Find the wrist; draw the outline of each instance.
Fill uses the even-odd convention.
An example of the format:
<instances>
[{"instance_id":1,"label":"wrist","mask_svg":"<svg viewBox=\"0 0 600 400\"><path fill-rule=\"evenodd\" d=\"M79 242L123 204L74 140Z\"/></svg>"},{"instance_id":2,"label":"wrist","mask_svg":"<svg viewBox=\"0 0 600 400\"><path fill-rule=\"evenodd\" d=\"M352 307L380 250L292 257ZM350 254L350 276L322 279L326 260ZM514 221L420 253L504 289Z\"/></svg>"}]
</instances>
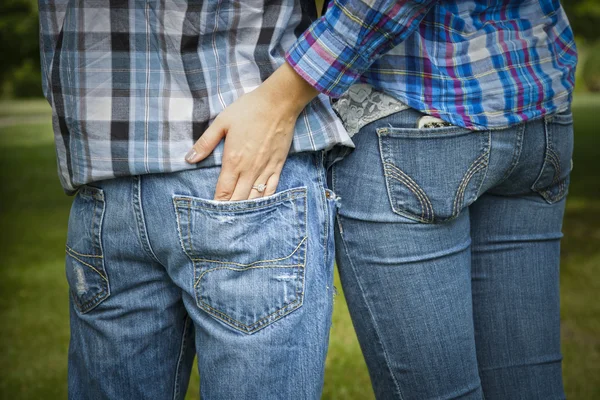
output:
<instances>
[{"instance_id":1,"label":"wrist","mask_svg":"<svg viewBox=\"0 0 600 400\"><path fill-rule=\"evenodd\" d=\"M287 111L297 116L306 106L310 102L320 93L305 80L286 62L275 71L264 83L265 88L269 91L273 104L278 104Z\"/></svg>"}]
</instances>

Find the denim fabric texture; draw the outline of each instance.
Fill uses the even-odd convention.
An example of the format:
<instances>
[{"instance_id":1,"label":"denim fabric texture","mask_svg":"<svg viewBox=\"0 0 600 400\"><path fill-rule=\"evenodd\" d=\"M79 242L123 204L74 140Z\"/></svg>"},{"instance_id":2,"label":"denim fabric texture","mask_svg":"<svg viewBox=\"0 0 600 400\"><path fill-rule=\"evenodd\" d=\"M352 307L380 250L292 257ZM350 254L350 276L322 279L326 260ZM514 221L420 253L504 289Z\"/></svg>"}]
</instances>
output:
<instances>
[{"instance_id":1,"label":"denim fabric texture","mask_svg":"<svg viewBox=\"0 0 600 400\"><path fill-rule=\"evenodd\" d=\"M453 126L418 130L418 121L424 114L410 108L366 125L354 137L356 149L329 169L329 178L333 189L340 198L336 229L336 258L352 318L378 399L564 399L561 372L559 290L559 259L562 222L572 163L573 139L572 114L568 111L501 130L473 131Z\"/></svg>"},{"instance_id":2,"label":"denim fabric texture","mask_svg":"<svg viewBox=\"0 0 600 400\"><path fill-rule=\"evenodd\" d=\"M69 352L69 399L184 399L193 359L197 353L202 399L320 399L332 311L335 197L327 188L322 152L291 155L285 164L276 194L258 199L234 202L212 201L220 167L204 168L173 173L129 176L84 185L74 198L68 227L66 271L71 293L71 338Z\"/></svg>"}]
</instances>

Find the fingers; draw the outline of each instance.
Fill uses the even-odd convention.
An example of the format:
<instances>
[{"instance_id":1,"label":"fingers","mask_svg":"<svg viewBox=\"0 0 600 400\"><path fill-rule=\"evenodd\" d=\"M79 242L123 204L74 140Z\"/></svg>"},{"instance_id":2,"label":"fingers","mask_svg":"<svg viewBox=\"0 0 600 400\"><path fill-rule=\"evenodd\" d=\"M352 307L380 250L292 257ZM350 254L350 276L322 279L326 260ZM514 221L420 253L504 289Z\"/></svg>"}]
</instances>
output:
<instances>
[{"instance_id":1,"label":"fingers","mask_svg":"<svg viewBox=\"0 0 600 400\"><path fill-rule=\"evenodd\" d=\"M239 175L236 170L227 164L223 164L217 183L215 193L214 200L221 201L229 201L234 193L239 177Z\"/></svg>"},{"instance_id":2,"label":"fingers","mask_svg":"<svg viewBox=\"0 0 600 400\"><path fill-rule=\"evenodd\" d=\"M266 183L266 188L264 194L264 196L269 196L275 194L279 181L281 168L278 172L271 175Z\"/></svg>"},{"instance_id":3,"label":"fingers","mask_svg":"<svg viewBox=\"0 0 600 400\"><path fill-rule=\"evenodd\" d=\"M199 138L187 154L185 158L187 162L193 164L205 159L212 152L226 134L226 128L220 124L216 118L206 131Z\"/></svg>"},{"instance_id":4,"label":"fingers","mask_svg":"<svg viewBox=\"0 0 600 400\"><path fill-rule=\"evenodd\" d=\"M262 174L254 181L254 182L252 190L251 189L250 194L248 198L249 199L259 198L264 196L266 192L266 185L269 179L273 174L272 172L266 172ZM265 185L265 189L262 191L257 190L257 188L253 188L256 186L256 187L260 187L260 185Z\"/></svg>"}]
</instances>

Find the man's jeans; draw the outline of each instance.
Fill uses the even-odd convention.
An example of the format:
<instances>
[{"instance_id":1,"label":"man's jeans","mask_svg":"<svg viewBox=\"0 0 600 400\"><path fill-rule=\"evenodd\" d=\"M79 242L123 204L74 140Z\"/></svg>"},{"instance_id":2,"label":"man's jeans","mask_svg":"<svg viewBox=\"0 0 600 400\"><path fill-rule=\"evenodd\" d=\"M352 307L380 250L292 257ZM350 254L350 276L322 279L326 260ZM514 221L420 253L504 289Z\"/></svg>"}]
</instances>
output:
<instances>
[{"instance_id":1,"label":"man's jeans","mask_svg":"<svg viewBox=\"0 0 600 400\"><path fill-rule=\"evenodd\" d=\"M347 301L378 399L499 399L564 399L561 375L559 316L559 244L571 163L573 140L572 116L569 112L498 131L473 132L457 127L417 129L417 122L422 114L410 108L367 125L354 137L356 150L333 166L330 175L332 188L340 198L336 231L337 260Z\"/></svg>"},{"instance_id":2,"label":"man's jeans","mask_svg":"<svg viewBox=\"0 0 600 400\"><path fill-rule=\"evenodd\" d=\"M335 213L335 198L326 187L322 153L304 153L290 157L283 168L277 194L259 199L236 202L216 202L212 200L220 168L203 168L174 173L124 177L83 186L74 199L69 220L66 267L71 293L71 338L69 352L69 399L184 399L194 356L197 352L201 384L200 391L203 399L316 399L320 397L332 310L333 282L333 220Z\"/></svg>"}]
</instances>

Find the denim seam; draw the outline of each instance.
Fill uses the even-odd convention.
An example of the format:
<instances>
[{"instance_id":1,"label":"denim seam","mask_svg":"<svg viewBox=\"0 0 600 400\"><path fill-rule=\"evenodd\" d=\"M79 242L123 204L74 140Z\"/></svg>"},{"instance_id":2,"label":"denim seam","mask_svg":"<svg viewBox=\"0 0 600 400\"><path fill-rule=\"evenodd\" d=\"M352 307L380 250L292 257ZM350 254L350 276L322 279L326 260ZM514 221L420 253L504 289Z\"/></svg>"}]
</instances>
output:
<instances>
[{"instance_id":1,"label":"denim seam","mask_svg":"<svg viewBox=\"0 0 600 400\"><path fill-rule=\"evenodd\" d=\"M434 213L432 204L427 195L421 187L411 178L405 173L395 166L387 162L383 165L385 169L384 173L386 177L389 177L397 180L404 184L418 199L421 205L421 220L426 221L432 221L434 218ZM391 171L387 170L388 166L393 169Z\"/></svg>"},{"instance_id":2,"label":"denim seam","mask_svg":"<svg viewBox=\"0 0 600 400\"><path fill-rule=\"evenodd\" d=\"M239 321L232 318L226 314L214 308L205 302L200 300L203 309L211 315L220 320L233 327L246 333L253 333L268 325L265 320L274 318L271 322L278 320L299 308L303 303L303 297L299 297L299 298L289 303L272 313L262 318L250 325L247 325ZM276 314L280 314L275 317Z\"/></svg>"},{"instance_id":3,"label":"denim seam","mask_svg":"<svg viewBox=\"0 0 600 400\"><path fill-rule=\"evenodd\" d=\"M73 250L66 244L66 254L84 265L90 268L100 276L104 280L105 284L101 291L84 303L80 302L77 296L73 295L73 291L71 289L71 296L81 313L86 313L90 311L98 305L111 294L110 287L109 277L105 267L105 263L103 255L102 236L102 227L106 206L102 189L98 189L92 196L94 200L92 223L92 231L94 234L94 241L93 246L97 248L100 256L91 256L99 260L102 273L95 267L79 258L76 252L71 253L69 250ZM95 214L100 214L96 225L97 215ZM98 202L101 204L99 209Z\"/></svg>"},{"instance_id":4,"label":"denim seam","mask_svg":"<svg viewBox=\"0 0 600 400\"><path fill-rule=\"evenodd\" d=\"M539 357L532 359L527 363L520 363L512 365L500 366L495 366L483 368L479 369L484 372L496 370L500 369L515 368L531 365L532 362L539 363L550 363L561 362L563 359L562 354L559 358L553 357Z\"/></svg>"},{"instance_id":5,"label":"denim seam","mask_svg":"<svg viewBox=\"0 0 600 400\"><path fill-rule=\"evenodd\" d=\"M185 255L195 264L194 260L193 259L188 253L183 242L184 238L181 232L181 227L180 216L176 202L173 200L174 209L177 223L177 227L180 245ZM194 277L194 282L195 280L195 275ZM194 270L195 272L195 267Z\"/></svg>"},{"instance_id":6,"label":"denim seam","mask_svg":"<svg viewBox=\"0 0 600 400\"><path fill-rule=\"evenodd\" d=\"M292 252L288 255L277 259L259 260L252 263L246 264L224 261L207 259L197 258L191 258L192 261L206 262L213 263L232 265L243 267L247 267L252 266L258 264L274 262L281 261L291 258L299 249L302 245L309 237L305 236ZM298 232L300 236L302 232Z\"/></svg>"},{"instance_id":7,"label":"denim seam","mask_svg":"<svg viewBox=\"0 0 600 400\"><path fill-rule=\"evenodd\" d=\"M544 161L540 172L537 178L531 188L533 190L542 196L547 202L551 204L559 201L566 196L566 189L565 191L566 183L564 179L561 183L560 178L562 172L560 164L560 159L553 148L552 134L547 124L553 121L553 117L551 116L544 118L544 126L546 141L546 147ZM552 164L554 171L553 177L550 185L560 184L559 185L558 191L555 196L550 190L545 190L539 187L538 183L544 174L548 163Z\"/></svg>"},{"instance_id":8,"label":"denim seam","mask_svg":"<svg viewBox=\"0 0 600 400\"><path fill-rule=\"evenodd\" d=\"M186 344L186 338L187 330L190 319L189 315L186 315L184 323L183 330L181 338L181 344L178 358L176 368L174 387L173 400L178 400L180 392L180 385L179 378L182 366L182 362Z\"/></svg>"},{"instance_id":9,"label":"denim seam","mask_svg":"<svg viewBox=\"0 0 600 400\"><path fill-rule=\"evenodd\" d=\"M420 219L424 221L426 220L425 215L425 206L423 198L419 192L411 185L410 181L403 177L402 175L393 173L388 173L386 170L385 176L399 181L402 183L416 196L420 203L421 209L421 214ZM391 208L394 208L393 204Z\"/></svg>"},{"instance_id":10,"label":"denim seam","mask_svg":"<svg viewBox=\"0 0 600 400\"><path fill-rule=\"evenodd\" d=\"M346 241L343 235L342 222L340 217L337 217L341 240L352 270L360 289L361 295L369 313L370 318L373 323L375 334L383 352L385 363L391 378L396 388L396 391L398 395L400 400L403 400L403 398L400 387L391 369L389 357L382 340L380 334L378 325L374 317L370 306L367 300L364 295L364 291L362 285L359 280L357 275L355 266L349 253Z\"/></svg>"},{"instance_id":11,"label":"denim seam","mask_svg":"<svg viewBox=\"0 0 600 400\"><path fill-rule=\"evenodd\" d=\"M487 166L487 157L489 156L489 152L485 152L478 157L470 166L463 177L456 193L454 201L452 217L458 215L462 207L462 203L464 202L464 196L466 189L474 175L481 170Z\"/></svg>"},{"instance_id":12,"label":"denim seam","mask_svg":"<svg viewBox=\"0 0 600 400\"><path fill-rule=\"evenodd\" d=\"M209 203L204 203L207 205L193 204L192 203L201 201L203 199L195 199L189 196L175 195L173 199L177 207L183 202L188 203L184 206L194 209L203 209L215 212L223 212L234 213L270 207L284 202L294 200L298 198L307 197L307 187L300 187L277 193L272 198L268 199L259 198L255 200L252 200L252 203L242 203L238 202L217 204Z\"/></svg>"},{"instance_id":13,"label":"denim seam","mask_svg":"<svg viewBox=\"0 0 600 400\"><path fill-rule=\"evenodd\" d=\"M135 176L133 182L133 188L132 193L133 201L133 209L137 224L137 231L141 246L147 254L157 262L161 264L160 260L157 257L150 244L147 232L147 228L143 212L143 208L141 198L141 194L142 176Z\"/></svg>"},{"instance_id":14,"label":"denim seam","mask_svg":"<svg viewBox=\"0 0 600 400\"><path fill-rule=\"evenodd\" d=\"M103 255L99 255L85 254L77 252L67 245L66 244L66 248L71 252L79 256L85 257L98 258L103 258Z\"/></svg>"},{"instance_id":15,"label":"denim seam","mask_svg":"<svg viewBox=\"0 0 600 400\"><path fill-rule=\"evenodd\" d=\"M227 269L232 271L241 272L253 269L283 268L299 268L303 267L303 264L292 264L290 265L262 265L250 266L242 268L236 268L227 266L215 267L209 269L201 273L194 285L194 288L197 288L200 282L204 276L208 273L219 270Z\"/></svg>"},{"instance_id":16,"label":"denim seam","mask_svg":"<svg viewBox=\"0 0 600 400\"><path fill-rule=\"evenodd\" d=\"M80 312L84 314L92 310L96 306L101 303L96 300L102 300L106 298L110 295L110 290L109 289L105 290L102 290L91 299L85 302L86 303L81 303L76 296L71 296L76 304L80 310Z\"/></svg>"},{"instance_id":17,"label":"denim seam","mask_svg":"<svg viewBox=\"0 0 600 400\"><path fill-rule=\"evenodd\" d=\"M184 201L187 203L188 219L188 237L189 249L193 253L191 234L191 219L192 199L183 197L174 197L173 200L177 221L178 232L180 240L180 245L183 251L192 262L193 266L194 290L194 296L198 306L214 317L232 327L246 333L253 333L265 326L264 320L270 319L274 322L297 309L303 304L304 294L304 286L306 258L307 249L304 252L304 260L303 264L284 266L287 268L296 268L298 275L298 284L296 290L297 299L285 305L274 312L262 318L250 325L245 324L232 318L226 314L214 308L199 298L196 286L202 277L197 277L197 259L193 258L185 248L183 236L181 232L180 210L181 206L179 202ZM287 196L283 201L289 201L304 197L305 221L304 225L307 230L307 202L306 189L302 189L303 195L295 196ZM307 242L308 237L306 235L293 253L286 258L290 257L301 247L302 243ZM296 220L298 217L298 212L295 202L292 203L296 212ZM298 227L300 237L302 237L301 227ZM274 205L279 204L279 202L273 202L268 205ZM274 318L272 317L277 314L281 314Z\"/></svg>"},{"instance_id":18,"label":"denim seam","mask_svg":"<svg viewBox=\"0 0 600 400\"><path fill-rule=\"evenodd\" d=\"M408 177L405 173L391 163L385 161L384 153L388 154L384 149L385 146L382 139L382 134L381 135L378 130L378 141L380 153L380 158L382 163L385 180L386 189L391 207L394 213L407 216L408 218L415 219L422 222L426 223L430 223L434 218L434 213L433 208L430 201L427 196L421 187L414 183L417 188L421 189L423 192L427 201L431 207L431 221L423 218L424 217L419 218L418 216L406 211L398 211L394 205L389 182L387 178L389 174L386 174L386 165L390 165L399 171L403 174ZM419 198L419 197L411 187L407 187ZM422 216L424 212L424 207L422 205Z\"/></svg>"},{"instance_id":19,"label":"denim seam","mask_svg":"<svg viewBox=\"0 0 600 400\"><path fill-rule=\"evenodd\" d=\"M82 260L78 257L73 254L71 254L67 249L67 255L68 255L80 262L86 266L90 268L103 278L104 280L108 282L108 281L107 277L90 264Z\"/></svg>"},{"instance_id":20,"label":"denim seam","mask_svg":"<svg viewBox=\"0 0 600 400\"><path fill-rule=\"evenodd\" d=\"M499 185L506 181L512 174L519 163L522 152L522 146L524 133L526 124L520 124L517 128L517 141L513 153L513 155L510 166L507 169L503 177L499 181L495 183L495 187Z\"/></svg>"},{"instance_id":21,"label":"denim seam","mask_svg":"<svg viewBox=\"0 0 600 400\"><path fill-rule=\"evenodd\" d=\"M325 153L322 150L321 154L320 163L319 165L319 158L314 156L315 162L315 166L317 173L317 178L319 182L319 187L322 188L321 193L322 206L324 222L323 243L323 251L324 255L323 264L324 269L327 265L328 255L328 247L329 217L329 207L326 194L324 190L326 186L324 177L322 175L325 169L324 162ZM307 218L306 213L304 218Z\"/></svg>"},{"instance_id":22,"label":"denim seam","mask_svg":"<svg viewBox=\"0 0 600 400\"><path fill-rule=\"evenodd\" d=\"M285 266L285 268L289 268L293 267L297 269L299 278L299 283L301 283L301 287L296 289L297 299L287 304L270 314L260 319L249 325L243 323L214 308L202 300L198 299L196 288L194 291L198 305L202 304L204 307L200 306L210 314L231 326L242 330L248 333L254 333L259 329L267 325L264 321L272 318L272 323L297 309L303 304L304 296L304 286L306 258L306 252L305 250L303 263L296 266ZM276 314L281 314L273 320L272 317ZM196 266L194 262L194 273L195 275Z\"/></svg>"}]
</instances>

